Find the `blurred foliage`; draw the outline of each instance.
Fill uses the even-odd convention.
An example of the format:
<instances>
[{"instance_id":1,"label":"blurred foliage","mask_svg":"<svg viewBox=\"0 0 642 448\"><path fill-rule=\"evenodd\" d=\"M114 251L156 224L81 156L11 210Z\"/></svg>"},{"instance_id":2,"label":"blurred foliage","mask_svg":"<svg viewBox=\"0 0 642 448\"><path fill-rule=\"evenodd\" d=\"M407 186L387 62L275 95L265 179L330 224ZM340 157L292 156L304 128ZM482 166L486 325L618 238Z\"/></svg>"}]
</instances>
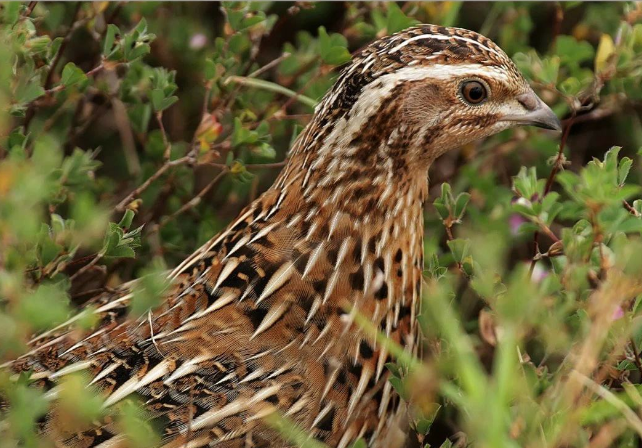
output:
<instances>
[{"instance_id":1,"label":"blurred foliage","mask_svg":"<svg viewBox=\"0 0 642 448\"><path fill-rule=\"evenodd\" d=\"M426 213L426 294L419 320L426 341L421 362L394 348L399 363L388 365L394 387L410 404L411 446L539 447L638 446L642 431L642 310L642 232L641 169L642 123L642 6L634 3L452 3L159 3L7 3L0 5L0 359L5 362L22 354L32 334L52 328L73 315L94 294L134 278L142 278L135 288L131 314L137 316L156 304L165 286L163 273L216 233L273 180L290 145L351 54L374 39L421 22L472 28L492 38L511 56L539 94L564 119L569 132L561 146L557 135L531 129L511 130L443 156L431 169L431 194ZM29 376L12 377L0 370L0 391L11 406L1 410L0 446L50 446L37 435L37 424L52 399L30 385ZM82 376L68 376L57 399L70 424L80 428L103 415L102 401ZM132 446L154 446L157 440L135 402L129 400L116 408L116 420ZM89 309L74 321L80 332L95 325ZM304 444L302 435L286 421L276 421L293 441Z\"/></svg>"}]
</instances>

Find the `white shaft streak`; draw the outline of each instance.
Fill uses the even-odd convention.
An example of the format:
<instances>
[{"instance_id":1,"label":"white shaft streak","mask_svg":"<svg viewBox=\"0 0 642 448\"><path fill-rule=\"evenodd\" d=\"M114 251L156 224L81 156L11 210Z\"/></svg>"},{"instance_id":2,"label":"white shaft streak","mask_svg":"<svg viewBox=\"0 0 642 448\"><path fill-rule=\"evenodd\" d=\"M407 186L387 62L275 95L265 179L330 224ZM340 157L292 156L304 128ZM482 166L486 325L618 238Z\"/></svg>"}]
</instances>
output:
<instances>
[{"instance_id":1,"label":"white shaft streak","mask_svg":"<svg viewBox=\"0 0 642 448\"><path fill-rule=\"evenodd\" d=\"M205 427L214 425L215 424L224 418L238 413L253 406L278 392L280 388L280 384L275 384L259 391L250 398L239 398L219 409L214 409L206 412L192 422L191 427L192 430L199 430Z\"/></svg>"},{"instance_id":2,"label":"white shaft streak","mask_svg":"<svg viewBox=\"0 0 642 448\"><path fill-rule=\"evenodd\" d=\"M156 380L169 372L169 361L163 361L152 369L146 375L139 379L136 376L132 377L123 384L105 400L103 407L105 408L114 404L140 388Z\"/></svg>"}]
</instances>

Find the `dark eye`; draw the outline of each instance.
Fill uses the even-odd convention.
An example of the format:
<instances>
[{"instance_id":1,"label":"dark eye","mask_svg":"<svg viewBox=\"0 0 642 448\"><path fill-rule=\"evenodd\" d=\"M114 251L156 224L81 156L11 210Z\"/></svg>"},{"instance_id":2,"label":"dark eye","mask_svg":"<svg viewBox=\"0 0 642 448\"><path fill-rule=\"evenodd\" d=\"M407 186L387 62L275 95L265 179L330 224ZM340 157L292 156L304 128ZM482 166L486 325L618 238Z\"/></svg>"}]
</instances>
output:
<instances>
[{"instance_id":1,"label":"dark eye","mask_svg":"<svg viewBox=\"0 0 642 448\"><path fill-rule=\"evenodd\" d=\"M465 81L461 86L460 92L463 99L468 103L472 105L477 105L483 102L487 98L488 94L487 89L485 85L478 81Z\"/></svg>"}]
</instances>

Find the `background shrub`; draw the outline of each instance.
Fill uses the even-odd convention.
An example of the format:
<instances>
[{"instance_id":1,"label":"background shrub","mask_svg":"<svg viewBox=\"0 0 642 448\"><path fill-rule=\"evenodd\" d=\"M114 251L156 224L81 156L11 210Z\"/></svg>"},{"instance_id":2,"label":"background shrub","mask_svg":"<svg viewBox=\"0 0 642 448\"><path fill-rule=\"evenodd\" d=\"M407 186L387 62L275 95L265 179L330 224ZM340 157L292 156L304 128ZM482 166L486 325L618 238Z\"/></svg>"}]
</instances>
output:
<instances>
[{"instance_id":1,"label":"background shrub","mask_svg":"<svg viewBox=\"0 0 642 448\"><path fill-rule=\"evenodd\" d=\"M532 129L514 129L445 155L431 168L431 195L426 212L425 298L419 318L425 340L421 362L400 352L391 382L410 404L411 446L554 447L640 447L642 393L642 290L641 195L642 7L634 3L377 3L36 3L12 3L0 6L0 361L7 361L25 352L32 334L50 329L77 313L87 298L141 276L130 311L137 316L158 302L165 269L174 266L222 228L275 178L291 143L351 53L374 39L420 22L459 26L477 30L495 40L514 60L543 99L565 120L564 136ZM37 435L37 422L51 404L41 392L28 386L29 376L12 377L4 370L0 375L0 391L11 406L1 410L0 446L50 446ZM79 428L102 416L101 400L80 375L62 383L61 408ZM134 402L127 402L117 410L117 421L133 446L153 446L157 440ZM95 324L90 308L83 310L74 325L83 332ZM278 422L293 439L301 435L285 422Z\"/></svg>"}]
</instances>

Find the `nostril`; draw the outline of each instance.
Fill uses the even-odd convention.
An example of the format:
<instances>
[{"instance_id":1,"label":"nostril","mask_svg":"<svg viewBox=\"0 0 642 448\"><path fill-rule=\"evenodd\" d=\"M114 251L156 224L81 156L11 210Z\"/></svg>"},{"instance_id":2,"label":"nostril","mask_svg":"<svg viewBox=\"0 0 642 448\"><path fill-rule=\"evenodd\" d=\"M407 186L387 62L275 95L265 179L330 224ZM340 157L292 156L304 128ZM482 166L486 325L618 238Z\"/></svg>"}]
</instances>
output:
<instances>
[{"instance_id":1,"label":"nostril","mask_svg":"<svg viewBox=\"0 0 642 448\"><path fill-rule=\"evenodd\" d=\"M538 100L537 96L532 93L525 93L517 96L517 100L523 107L529 111L533 111L537 108L538 104Z\"/></svg>"}]
</instances>

